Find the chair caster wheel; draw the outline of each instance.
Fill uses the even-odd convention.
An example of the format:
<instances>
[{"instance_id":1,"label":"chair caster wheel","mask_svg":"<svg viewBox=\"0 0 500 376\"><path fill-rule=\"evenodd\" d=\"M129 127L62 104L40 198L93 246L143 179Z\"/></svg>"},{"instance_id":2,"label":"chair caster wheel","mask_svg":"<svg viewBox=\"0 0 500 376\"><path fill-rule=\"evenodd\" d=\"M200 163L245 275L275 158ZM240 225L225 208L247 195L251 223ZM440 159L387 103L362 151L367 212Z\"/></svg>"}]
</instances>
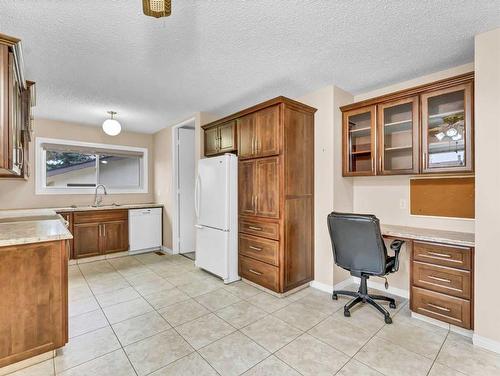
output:
<instances>
[{"instance_id":1,"label":"chair caster wheel","mask_svg":"<svg viewBox=\"0 0 500 376\"><path fill-rule=\"evenodd\" d=\"M389 307L392 309L396 309L396 304L392 302L390 302Z\"/></svg>"},{"instance_id":2,"label":"chair caster wheel","mask_svg":"<svg viewBox=\"0 0 500 376\"><path fill-rule=\"evenodd\" d=\"M350 311L346 310L344 310L344 316L346 317L350 317L351 316Z\"/></svg>"},{"instance_id":3,"label":"chair caster wheel","mask_svg":"<svg viewBox=\"0 0 500 376\"><path fill-rule=\"evenodd\" d=\"M338 300L338 295L336 294L332 294L332 300Z\"/></svg>"},{"instance_id":4,"label":"chair caster wheel","mask_svg":"<svg viewBox=\"0 0 500 376\"><path fill-rule=\"evenodd\" d=\"M388 324L392 324L392 322L393 322L391 317L390 316L386 316L388 317L385 317L385 323Z\"/></svg>"}]
</instances>

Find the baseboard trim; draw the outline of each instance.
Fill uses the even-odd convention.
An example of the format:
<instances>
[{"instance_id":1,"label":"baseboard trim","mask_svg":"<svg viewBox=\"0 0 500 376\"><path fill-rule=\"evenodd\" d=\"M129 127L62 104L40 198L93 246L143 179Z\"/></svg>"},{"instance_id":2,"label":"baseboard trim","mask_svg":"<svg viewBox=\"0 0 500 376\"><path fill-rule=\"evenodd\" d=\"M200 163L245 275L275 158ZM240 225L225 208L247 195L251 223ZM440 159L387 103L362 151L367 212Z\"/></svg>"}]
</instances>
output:
<instances>
[{"instance_id":1,"label":"baseboard trim","mask_svg":"<svg viewBox=\"0 0 500 376\"><path fill-rule=\"evenodd\" d=\"M173 250L165 246L162 246L161 249L162 252L170 255L173 255Z\"/></svg>"},{"instance_id":2,"label":"baseboard trim","mask_svg":"<svg viewBox=\"0 0 500 376\"><path fill-rule=\"evenodd\" d=\"M328 284L327 284L314 280L310 283L310 287L314 288L318 290L332 294L334 289L335 290L340 290L354 283L355 283L352 276L340 282L333 286Z\"/></svg>"},{"instance_id":3,"label":"baseboard trim","mask_svg":"<svg viewBox=\"0 0 500 376\"><path fill-rule=\"evenodd\" d=\"M474 334L473 334L472 338L473 342L473 344L484 349L500 354L500 342Z\"/></svg>"}]
</instances>

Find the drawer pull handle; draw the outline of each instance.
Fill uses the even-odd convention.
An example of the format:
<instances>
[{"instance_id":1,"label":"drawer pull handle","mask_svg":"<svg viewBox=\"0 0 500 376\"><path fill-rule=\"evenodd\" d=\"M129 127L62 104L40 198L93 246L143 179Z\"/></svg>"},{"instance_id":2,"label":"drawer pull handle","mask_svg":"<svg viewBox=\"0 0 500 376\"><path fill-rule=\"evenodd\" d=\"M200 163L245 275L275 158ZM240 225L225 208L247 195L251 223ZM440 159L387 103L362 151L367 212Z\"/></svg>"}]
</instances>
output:
<instances>
[{"instance_id":1,"label":"drawer pull handle","mask_svg":"<svg viewBox=\"0 0 500 376\"><path fill-rule=\"evenodd\" d=\"M262 251L262 248L257 247L253 246L249 246L250 249L257 251Z\"/></svg>"},{"instance_id":2,"label":"drawer pull handle","mask_svg":"<svg viewBox=\"0 0 500 376\"><path fill-rule=\"evenodd\" d=\"M253 274L260 276L263 274L263 273L256 271L252 269L249 269L248 271Z\"/></svg>"},{"instance_id":3,"label":"drawer pull handle","mask_svg":"<svg viewBox=\"0 0 500 376\"><path fill-rule=\"evenodd\" d=\"M435 280L441 282L451 283L451 280L443 278L432 276L428 276L429 279Z\"/></svg>"},{"instance_id":4,"label":"drawer pull handle","mask_svg":"<svg viewBox=\"0 0 500 376\"><path fill-rule=\"evenodd\" d=\"M442 311L448 312L452 311L448 308L442 307L441 306L429 303L427 303L428 306Z\"/></svg>"},{"instance_id":5,"label":"drawer pull handle","mask_svg":"<svg viewBox=\"0 0 500 376\"><path fill-rule=\"evenodd\" d=\"M452 256L448 254L433 252L429 251L428 254L428 255L441 258L451 258Z\"/></svg>"},{"instance_id":6,"label":"drawer pull handle","mask_svg":"<svg viewBox=\"0 0 500 376\"><path fill-rule=\"evenodd\" d=\"M262 231L262 228L260 227L252 226L248 226L249 229L258 231Z\"/></svg>"}]
</instances>

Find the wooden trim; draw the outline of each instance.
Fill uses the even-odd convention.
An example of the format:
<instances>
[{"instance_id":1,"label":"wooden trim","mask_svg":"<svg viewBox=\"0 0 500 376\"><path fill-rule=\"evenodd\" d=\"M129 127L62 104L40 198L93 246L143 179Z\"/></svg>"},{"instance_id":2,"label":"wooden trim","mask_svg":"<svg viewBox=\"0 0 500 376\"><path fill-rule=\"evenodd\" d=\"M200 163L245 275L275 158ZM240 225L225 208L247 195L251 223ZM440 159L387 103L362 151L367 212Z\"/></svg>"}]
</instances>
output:
<instances>
[{"instance_id":1,"label":"wooden trim","mask_svg":"<svg viewBox=\"0 0 500 376\"><path fill-rule=\"evenodd\" d=\"M202 126L202 129L206 129L238 118L274 105L282 103L286 104L289 107L294 108L300 111L304 112L315 113L317 109L296 101L283 96L278 96L278 97L271 99L256 105L243 110Z\"/></svg>"},{"instance_id":2,"label":"wooden trim","mask_svg":"<svg viewBox=\"0 0 500 376\"><path fill-rule=\"evenodd\" d=\"M17 38L0 33L0 44L3 44L8 46L11 47L15 45L20 42L21 42L21 40Z\"/></svg>"},{"instance_id":3,"label":"wooden trim","mask_svg":"<svg viewBox=\"0 0 500 376\"><path fill-rule=\"evenodd\" d=\"M372 98L343 106L339 109L343 112L358 108L395 100L410 96L417 95L427 91L434 91L465 83L474 79L474 71L460 75L417 86L407 89L403 89L398 91Z\"/></svg>"}]
</instances>

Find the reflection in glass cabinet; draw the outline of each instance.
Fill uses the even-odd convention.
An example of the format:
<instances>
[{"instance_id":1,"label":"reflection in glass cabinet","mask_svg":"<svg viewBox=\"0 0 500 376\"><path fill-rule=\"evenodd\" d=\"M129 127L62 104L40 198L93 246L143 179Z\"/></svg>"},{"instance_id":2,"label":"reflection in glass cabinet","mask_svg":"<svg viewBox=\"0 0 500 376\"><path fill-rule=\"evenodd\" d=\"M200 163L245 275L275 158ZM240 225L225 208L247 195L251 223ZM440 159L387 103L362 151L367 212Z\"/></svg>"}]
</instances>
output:
<instances>
[{"instance_id":1,"label":"reflection in glass cabinet","mask_svg":"<svg viewBox=\"0 0 500 376\"><path fill-rule=\"evenodd\" d=\"M432 94L423 97L423 101L426 129L426 169L433 169L465 168L467 163L466 157L467 152L468 134L470 133L468 121L467 102L470 101L470 95L468 91L468 87L462 87L464 89Z\"/></svg>"}]
</instances>

